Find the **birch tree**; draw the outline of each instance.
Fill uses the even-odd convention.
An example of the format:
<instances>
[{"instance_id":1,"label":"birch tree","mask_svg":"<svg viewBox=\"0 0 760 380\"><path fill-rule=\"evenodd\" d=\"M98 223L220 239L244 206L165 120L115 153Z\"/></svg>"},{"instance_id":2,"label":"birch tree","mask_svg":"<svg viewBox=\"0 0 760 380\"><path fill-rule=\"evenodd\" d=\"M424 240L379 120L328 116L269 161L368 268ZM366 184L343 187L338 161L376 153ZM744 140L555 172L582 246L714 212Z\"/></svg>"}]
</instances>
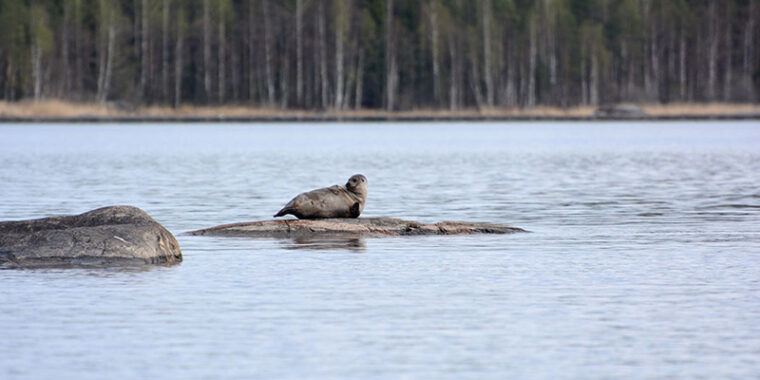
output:
<instances>
[{"instance_id":1,"label":"birch tree","mask_svg":"<svg viewBox=\"0 0 760 380\"><path fill-rule=\"evenodd\" d=\"M709 46L708 51L708 72L707 95L707 99L711 101L715 99L716 93L718 62L718 46L719 42L718 31L717 6L717 0L709 0L709 7L708 20L709 24L707 37Z\"/></svg>"},{"instance_id":2,"label":"birch tree","mask_svg":"<svg viewBox=\"0 0 760 380\"><path fill-rule=\"evenodd\" d=\"M328 92L329 86L328 79L326 33L325 16L325 11L324 2L327 0L318 0L318 8L316 14L317 18L318 38L318 43L320 87L320 107L323 109L327 108L328 104Z\"/></svg>"},{"instance_id":3,"label":"birch tree","mask_svg":"<svg viewBox=\"0 0 760 380\"><path fill-rule=\"evenodd\" d=\"M53 38L52 33L48 25L49 21L47 12L43 7L36 5L31 8L31 20L30 24L31 34L31 56L34 100L38 101L42 98L43 82L43 61L51 51L53 46Z\"/></svg>"},{"instance_id":4,"label":"birch tree","mask_svg":"<svg viewBox=\"0 0 760 380\"><path fill-rule=\"evenodd\" d=\"M169 25L170 17L170 7L171 3L170 0L163 0L162 5L162 66L161 64L162 72L161 79L162 97L164 102L168 102L169 92L169 68L170 64L169 60L170 52L169 30L170 24Z\"/></svg>"},{"instance_id":5,"label":"birch tree","mask_svg":"<svg viewBox=\"0 0 760 380\"><path fill-rule=\"evenodd\" d=\"M206 101L210 101L211 97L212 85L211 78L212 74L211 70L211 32L211 7L210 0L203 0L203 13L202 17L203 29L203 79Z\"/></svg>"},{"instance_id":6,"label":"birch tree","mask_svg":"<svg viewBox=\"0 0 760 380\"><path fill-rule=\"evenodd\" d=\"M227 0L217 0L217 19L218 33L217 58L218 90L218 104L224 104L226 93L226 75L227 67L226 62L227 58L226 54L227 46L227 31L226 27L228 22L231 17L231 3Z\"/></svg>"},{"instance_id":7,"label":"birch tree","mask_svg":"<svg viewBox=\"0 0 760 380\"><path fill-rule=\"evenodd\" d=\"M480 9L482 30L483 58L483 74L486 91L486 105L491 109L494 105L494 86L491 65L492 61L491 24L491 0L481 0Z\"/></svg>"},{"instance_id":8,"label":"birch tree","mask_svg":"<svg viewBox=\"0 0 760 380\"><path fill-rule=\"evenodd\" d=\"M428 16L428 25L430 43L431 63L433 78L433 88L432 99L433 105L437 106L440 101L441 94L440 41L440 20L441 6L438 0L432 0L429 4L425 12Z\"/></svg>"},{"instance_id":9,"label":"birch tree","mask_svg":"<svg viewBox=\"0 0 760 380\"><path fill-rule=\"evenodd\" d=\"M110 90L112 77L115 52L117 26L120 21L118 10L119 5L111 0L99 0L99 13L100 17L99 34L99 47L98 51L99 59L98 81L96 98L99 103L105 103L108 97Z\"/></svg>"},{"instance_id":10,"label":"birch tree","mask_svg":"<svg viewBox=\"0 0 760 380\"><path fill-rule=\"evenodd\" d=\"M749 0L747 7L747 14L746 23L744 28L743 49L743 66L742 66L745 78L751 78L751 72L756 63L757 51L756 36L757 12L757 0Z\"/></svg>"},{"instance_id":11,"label":"birch tree","mask_svg":"<svg viewBox=\"0 0 760 380\"><path fill-rule=\"evenodd\" d=\"M180 107L182 100L182 89L184 65L184 48L185 36L187 28L187 23L185 17L185 13L184 8L180 6L176 12L177 17L176 24L176 30L174 62L174 107Z\"/></svg>"},{"instance_id":12,"label":"birch tree","mask_svg":"<svg viewBox=\"0 0 760 380\"><path fill-rule=\"evenodd\" d=\"M536 105L536 79L537 57L537 35L536 17L534 13L530 17L528 35L529 33L528 50L528 70L527 74L528 78L527 92L525 98L525 106L530 109Z\"/></svg>"},{"instance_id":13,"label":"birch tree","mask_svg":"<svg viewBox=\"0 0 760 380\"><path fill-rule=\"evenodd\" d=\"M303 106L304 100L303 65L303 22L304 0L296 0L296 21L295 19L296 26L295 30L296 36L296 100L298 106Z\"/></svg>"},{"instance_id":14,"label":"birch tree","mask_svg":"<svg viewBox=\"0 0 760 380\"><path fill-rule=\"evenodd\" d=\"M335 31L335 63L336 67L335 72L335 98L334 107L337 109L343 109L344 87L344 58L345 36L346 29L348 25L348 10L344 0L337 0L334 2L335 10L335 23L334 27Z\"/></svg>"},{"instance_id":15,"label":"birch tree","mask_svg":"<svg viewBox=\"0 0 760 380\"><path fill-rule=\"evenodd\" d=\"M395 44L393 27L394 23L394 15L393 4L394 0L386 0L385 44L385 52L386 88L386 109L390 111L394 109L395 105L396 87L398 74L396 64Z\"/></svg>"},{"instance_id":16,"label":"birch tree","mask_svg":"<svg viewBox=\"0 0 760 380\"><path fill-rule=\"evenodd\" d=\"M141 58L140 81L139 87L141 96L145 98L149 98L149 94L147 92L147 87L150 80L150 55L149 51L150 45L150 41L149 4L153 4L147 0L142 0L141 7L141 45L140 52Z\"/></svg>"},{"instance_id":17,"label":"birch tree","mask_svg":"<svg viewBox=\"0 0 760 380\"><path fill-rule=\"evenodd\" d=\"M273 64L272 39L273 41L270 16L270 7L269 0L263 0L262 5L263 9L262 9L264 21L264 36L265 58L266 83L268 104L271 106L275 104L275 82Z\"/></svg>"}]
</instances>

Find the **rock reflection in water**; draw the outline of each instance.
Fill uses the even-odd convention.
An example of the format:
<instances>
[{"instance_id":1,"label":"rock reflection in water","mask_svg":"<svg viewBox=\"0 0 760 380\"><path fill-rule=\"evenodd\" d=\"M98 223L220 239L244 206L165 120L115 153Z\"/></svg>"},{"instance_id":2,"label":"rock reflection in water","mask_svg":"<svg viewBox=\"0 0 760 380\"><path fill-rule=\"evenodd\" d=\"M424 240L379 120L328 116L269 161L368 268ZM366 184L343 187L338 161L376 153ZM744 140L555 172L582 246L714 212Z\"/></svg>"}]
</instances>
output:
<instances>
[{"instance_id":1,"label":"rock reflection in water","mask_svg":"<svg viewBox=\"0 0 760 380\"><path fill-rule=\"evenodd\" d=\"M310 236L302 236L290 239L283 240L283 245L285 249L294 250L302 249L317 250L330 250L341 249L356 252L364 252L366 249L366 243L362 237L350 235L352 236L322 236L318 237Z\"/></svg>"}]
</instances>

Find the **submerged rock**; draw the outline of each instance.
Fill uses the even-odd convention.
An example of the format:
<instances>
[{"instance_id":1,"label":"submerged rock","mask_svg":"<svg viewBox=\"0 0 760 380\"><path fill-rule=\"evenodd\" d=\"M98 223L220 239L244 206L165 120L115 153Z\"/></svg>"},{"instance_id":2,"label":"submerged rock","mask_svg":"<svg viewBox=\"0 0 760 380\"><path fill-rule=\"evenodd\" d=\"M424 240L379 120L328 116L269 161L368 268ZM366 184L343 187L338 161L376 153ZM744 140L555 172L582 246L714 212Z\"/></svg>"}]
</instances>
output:
<instances>
[{"instance_id":1,"label":"submerged rock","mask_svg":"<svg viewBox=\"0 0 760 380\"><path fill-rule=\"evenodd\" d=\"M179 244L173 235L141 209L128 206L112 206L98 209L78 215L53 217L31 220L0 222L0 265L8 266L87 265L160 264L173 264L183 261Z\"/></svg>"},{"instance_id":2,"label":"submerged rock","mask_svg":"<svg viewBox=\"0 0 760 380\"><path fill-rule=\"evenodd\" d=\"M380 217L375 218L300 220L274 220L229 224L189 232L190 235L228 236L245 237L277 237L326 236L394 236L421 235L489 234L502 234L520 232L528 232L519 228L503 225L487 223L475 223L446 221L433 224L426 224L393 218Z\"/></svg>"}]
</instances>

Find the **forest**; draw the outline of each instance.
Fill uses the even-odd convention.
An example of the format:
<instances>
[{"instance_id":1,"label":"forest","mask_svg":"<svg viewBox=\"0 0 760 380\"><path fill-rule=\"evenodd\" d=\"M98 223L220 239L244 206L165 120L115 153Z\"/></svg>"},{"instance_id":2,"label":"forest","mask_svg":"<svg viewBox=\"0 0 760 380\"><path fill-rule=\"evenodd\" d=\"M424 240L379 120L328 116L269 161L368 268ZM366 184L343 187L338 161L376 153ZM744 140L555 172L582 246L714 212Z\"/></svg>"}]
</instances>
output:
<instances>
[{"instance_id":1,"label":"forest","mask_svg":"<svg viewBox=\"0 0 760 380\"><path fill-rule=\"evenodd\" d=\"M760 60L758 56L758 0L149 0L0 0L0 97L6 101L53 99L92 103L172 106L229 104L268 108L326 110L365 109L405 110L416 109L478 109L498 107L570 107L625 102L659 103L720 102L757 102L760 91Z\"/></svg>"}]
</instances>

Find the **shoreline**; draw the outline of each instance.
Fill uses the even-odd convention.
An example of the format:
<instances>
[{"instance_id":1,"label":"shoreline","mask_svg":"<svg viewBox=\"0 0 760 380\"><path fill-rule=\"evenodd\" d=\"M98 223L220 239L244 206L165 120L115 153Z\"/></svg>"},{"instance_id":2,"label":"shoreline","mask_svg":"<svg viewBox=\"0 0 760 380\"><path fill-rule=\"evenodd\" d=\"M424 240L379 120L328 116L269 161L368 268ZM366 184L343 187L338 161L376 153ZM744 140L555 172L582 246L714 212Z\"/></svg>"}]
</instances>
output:
<instances>
[{"instance_id":1,"label":"shoreline","mask_svg":"<svg viewBox=\"0 0 760 380\"><path fill-rule=\"evenodd\" d=\"M136 124L143 123L251 123L255 122L266 123L290 123L303 122L322 123L345 122L520 122L543 121L572 122L641 121L739 121L760 120L760 114L754 115L715 115L648 116L626 117L613 117L609 116L589 117L526 116L453 116L449 117L433 116L426 117L392 116L373 117L369 116L286 116L255 116L249 117L227 116L208 117L202 116L175 117L137 116L86 116L64 117L10 117L0 116L0 124L23 123L47 123L54 124L77 123L132 123Z\"/></svg>"},{"instance_id":2,"label":"shoreline","mask_svg":"<svg viewBox=\"0 0 760 380\"><path fill-rule=\"evenodd\" d=\"M12 103L0 102L0 124L7 123L163 123L284 122L478 122L501 121L505 122L540 121L577 121L582 122L605 121L688 121L711 120L760 120L760 104L703 103L685 104L629 104L637 113L600 113L597 107L576 107L564 109L553 107L538 107L530 109L507 108L448 110L416 110L391 112L379 110L337 110L317 111L287 110L238 106L185 106L177 108L165 107L149 107L129 109L123 105L112 103L104 105L66 102L55 100L44 100L39 102L27 101Z\"/></svg>"}]
</instances>

